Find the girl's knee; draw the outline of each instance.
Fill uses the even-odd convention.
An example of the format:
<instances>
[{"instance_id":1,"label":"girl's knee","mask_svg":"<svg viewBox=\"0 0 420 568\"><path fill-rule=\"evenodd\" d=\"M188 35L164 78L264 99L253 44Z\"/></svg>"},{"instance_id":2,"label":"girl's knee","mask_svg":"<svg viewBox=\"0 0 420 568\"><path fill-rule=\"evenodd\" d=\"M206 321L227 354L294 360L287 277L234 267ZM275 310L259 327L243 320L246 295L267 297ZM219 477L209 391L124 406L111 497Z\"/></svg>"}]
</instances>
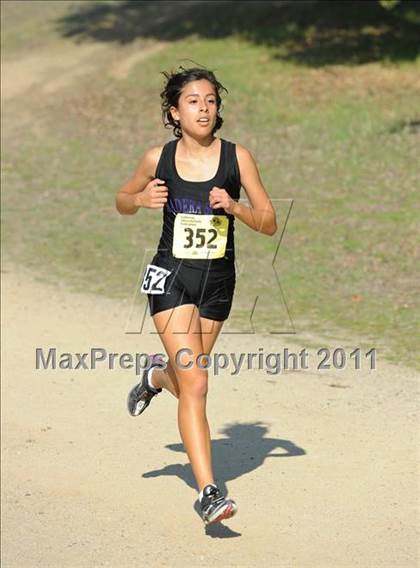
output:
<instances>
[{"instance_id":1,"label":"girl's knee","mask_svg":"<svg viewBox=\"0 0 420 568\"><path fill-rule=\"evenodd\" d=\"M199 399L206 397L208 390L208 373L204 370L189 373L178 373L178 382L181 396Z\"/></svg>"}]
</instances>

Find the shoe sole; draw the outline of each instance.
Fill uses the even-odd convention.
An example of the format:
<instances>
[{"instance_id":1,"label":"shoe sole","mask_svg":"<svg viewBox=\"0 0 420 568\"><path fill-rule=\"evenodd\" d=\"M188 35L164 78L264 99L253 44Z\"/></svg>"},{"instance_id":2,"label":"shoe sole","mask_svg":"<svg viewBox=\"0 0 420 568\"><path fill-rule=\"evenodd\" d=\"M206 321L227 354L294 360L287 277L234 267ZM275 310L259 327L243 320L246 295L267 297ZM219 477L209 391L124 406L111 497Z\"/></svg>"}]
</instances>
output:
<instances>
[{"instance_id":1,"label":"shoe sole","mask_svg":"<svg viewBox=\"0 0 420 568\"><path fill-rule=\"evenodd\" d=\"M211 518L208 520L204 522L206 526L214 524L221 521L232 517L236 514L237 510L237 506L234 502L230 501L222 511L218 511L215 518Z\"/></svg>"},{"instance_id":2,"label":"shoe sole","mask_svg":"<svg viewBox=\"0 0 420 568\"><path fill-rule=\"evenodd\" d=\"M143 413L150 404L153 397L155 396L151 396L147 402L143 401L140 401L133 403L131 399L134 398L133 391L141 384L146 390L150 390L146 388L147 382L146 372L147 374L150 369L148 369L143 371L142 379L140 383L137 384L129 393L127 399L127 407L128 411L131 416L136 417ZM135 404L133 411L131 410L134 404ZM156 395L160 393L152 393Z\"/></svg>"},{"instance_id":3,"label":"shoe sole","mask_svg":"<svg viewBox=\"0 0 420 568\"><path fill-rule=\"evenodd\" d=\"M144 387L146 379L143 378L141 382L132 389L129 393L127 399L127 408L131 416L138 416L144 412L149 405L153 397L152 397L147 401L144 400L136 401L135 395L133 391L141 385Z\"/></svg>"},{"instance_id":4,"label":"shoe sole","mask_svg":"<svg viewBox=\"0 0 420 568\"><path fill-rule=\"evenodd\" d=\"M131 401L131 393L130 393L127 400L127 408L129 412L130 415L136 417L143 413L149 405L150 401L149 402L141 401L137 402L135 407L133 411L130 409L132 408Z\"/></svg>"}]
</instances>

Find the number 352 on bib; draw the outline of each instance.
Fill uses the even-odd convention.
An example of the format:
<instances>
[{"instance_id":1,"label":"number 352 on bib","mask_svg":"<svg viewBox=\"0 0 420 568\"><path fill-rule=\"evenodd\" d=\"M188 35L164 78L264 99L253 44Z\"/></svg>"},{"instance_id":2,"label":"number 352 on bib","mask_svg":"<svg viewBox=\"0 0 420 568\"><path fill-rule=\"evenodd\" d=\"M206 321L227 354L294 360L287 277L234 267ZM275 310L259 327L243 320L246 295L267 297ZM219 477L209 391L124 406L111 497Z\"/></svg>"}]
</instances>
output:
<instances>
[{"instance_id":1,"label":"number 352 on bib","mask_svg":"<svg viewBox=\"0 0 420 568\"><path fill-rule=\"evenodd\" d=\"M206 259L214 259L223 257L225 253L226 247L229 221L227 216L223 215L198 215L178 213L174 221L173 256L177 258Z\"/></svg>"}]
</instances>

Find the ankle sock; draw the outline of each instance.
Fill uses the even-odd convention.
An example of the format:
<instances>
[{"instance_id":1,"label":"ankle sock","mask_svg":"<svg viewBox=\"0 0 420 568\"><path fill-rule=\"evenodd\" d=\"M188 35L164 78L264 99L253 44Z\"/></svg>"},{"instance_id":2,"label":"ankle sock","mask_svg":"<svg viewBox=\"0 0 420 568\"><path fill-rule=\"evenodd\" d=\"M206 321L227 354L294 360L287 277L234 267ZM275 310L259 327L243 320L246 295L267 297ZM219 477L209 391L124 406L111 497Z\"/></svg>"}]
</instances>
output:
<instances>
[{"instance_id":1,"label":"ankle sock","mask_svg":"<svg viewBox=\"0 0 420 568\"><path fill-rule=\"evenodd\" d=\"M204 487L203 490L200 491L198 497L199 502L201 503L201 502L203 495ZM218 487L215 484L212 483L207 485L213 485L211 486Z\"/></svg>"},{"instance_id":2,"label":"ankle sock","mask_svg":"<svg viewBox=\"0 0 420 568\"><path fill-rule=\"evenodd\" d=\"M156 389L157 387L153 384L152 379L152 374L155 368L156 367L153 367L149 369L147 373L147 379L148 385L152 388Z\"/></svg>"}]
</instances>

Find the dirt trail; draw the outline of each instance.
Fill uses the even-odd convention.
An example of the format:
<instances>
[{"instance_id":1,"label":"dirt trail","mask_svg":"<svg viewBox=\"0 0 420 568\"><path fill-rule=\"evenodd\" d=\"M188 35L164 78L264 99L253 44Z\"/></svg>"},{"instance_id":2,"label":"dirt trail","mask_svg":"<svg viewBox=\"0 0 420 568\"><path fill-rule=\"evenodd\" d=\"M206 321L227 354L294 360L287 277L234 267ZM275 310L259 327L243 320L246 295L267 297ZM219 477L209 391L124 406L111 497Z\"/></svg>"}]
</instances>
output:
<instances>
[{"instance_id":1,"label":"dirt trail","mask_svg":"<svg viewBox=\"0 0 420 568\"><path fill-rule=\"evenodd\" d=\"M368 370L318 373L313 369L270 376L263 370L247 370L233 377L228 369L216 377L211 373L208 412L213 441L213 458L216 478L238 503L238 515L224 524L205 530L194 508L197 492L178 431L176 399L164 391L140 418L131 418L125 410L126 393L135 380L134 370L35 370L35 347L56 347L59 352L85 352L91 347L103 347L109 351L134 353L161 350L158 335L124 335L129 304L75 293L37 281L30 273L9 265L3 274L2 322L3 328L2 386L3 448L3 564L9 568L55 567L211 566L268 566L324 568L353 567L415 568L416 564L416 475L417 423L415 418L417 377L414 372L388 365L379 359L376 373ZM221 334L214 351L248 352L263 347L265 352L280 350L279 339Z\"/></svg>"},{"instance_id":2,"label":"dirt trail","mask_svg":"<svg viewBox=\"0 0 420 568\"><path fill-rule=\"evenodd\" d=\"M87 44L75 47L71 45L67 47L62 46L54 51L49 48L35 50L32 54L16 60L2 62L2 84L1 95L3 100L7 100L23 94L34 85L42 85L43 92L54 92L60 88L69 85L77 78L95 70L95 58L102 52L107 50L107 46L102 44Z\"/></svg>"},{"instance_id":3,"label":"dirt trail","mask_svg":"<svg viewBox=\"0 0 420 568\"><path fill-rule=\"evenodd\" d=\"M89 43L76 45L61 46L54 50L50 48L38 48L30 55L11 61L2 61L1 72L1 99L5 102L23 94L36 85L41 88L41 93L54 93L77 82L82 77L94 73L98 65L98 59L104 65L108 74L115 79L124 79L128 77L136 65L164 49L168 45L164 42L152 42L154 43L137 44L126 50L119 52L106 44L96 43Z\"/></svg>"}]
</instances>

